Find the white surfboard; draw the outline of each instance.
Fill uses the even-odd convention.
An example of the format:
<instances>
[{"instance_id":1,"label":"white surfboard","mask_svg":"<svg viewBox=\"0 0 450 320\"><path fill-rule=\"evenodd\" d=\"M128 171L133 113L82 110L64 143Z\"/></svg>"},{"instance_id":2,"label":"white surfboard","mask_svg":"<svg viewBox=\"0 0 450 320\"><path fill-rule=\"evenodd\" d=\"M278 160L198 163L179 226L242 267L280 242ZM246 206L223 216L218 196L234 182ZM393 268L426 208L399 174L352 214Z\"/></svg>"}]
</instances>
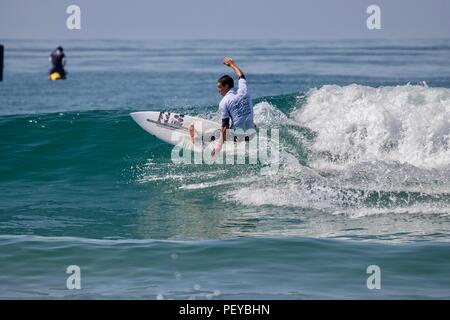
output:
<instances>
[{"instance_id":1,"label":"white surfboard","mask_svg":"<svg viewBox=\"0 0 450 320\"><path fill-rule=\"evenodd\" d=\"M220 135L220 124L213 121L171 112L164 112L146 111L144 112L134 112L130 114L134 121L138 123L144 130L155 136L165 142L174 145L176 145L183 141L190 141L190 137L188 129L193 122L196 132L195 137L195 141L201 141L204 146L218 139Z\"/></svg>"}]
</instances>

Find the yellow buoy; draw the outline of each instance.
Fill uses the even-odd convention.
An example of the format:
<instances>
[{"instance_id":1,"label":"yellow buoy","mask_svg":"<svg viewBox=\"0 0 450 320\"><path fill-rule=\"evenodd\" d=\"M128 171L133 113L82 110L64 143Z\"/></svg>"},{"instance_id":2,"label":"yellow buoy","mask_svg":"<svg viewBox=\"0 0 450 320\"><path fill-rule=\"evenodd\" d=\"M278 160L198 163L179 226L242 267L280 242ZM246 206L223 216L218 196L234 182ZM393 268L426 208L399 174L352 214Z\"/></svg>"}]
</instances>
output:
<instances>
[{"instance_id":1,"label":"yellow buoy","mask_svg":"<svg viewBox=\"0 0 450 320\"><path fill-rule=\"evenodd\" d=\"M50 74L50 77L49 75L50 80L54 81L55 80L61 79L61 75L57 72L53 72L55 73Z\"/></svg>"}]
</instances>

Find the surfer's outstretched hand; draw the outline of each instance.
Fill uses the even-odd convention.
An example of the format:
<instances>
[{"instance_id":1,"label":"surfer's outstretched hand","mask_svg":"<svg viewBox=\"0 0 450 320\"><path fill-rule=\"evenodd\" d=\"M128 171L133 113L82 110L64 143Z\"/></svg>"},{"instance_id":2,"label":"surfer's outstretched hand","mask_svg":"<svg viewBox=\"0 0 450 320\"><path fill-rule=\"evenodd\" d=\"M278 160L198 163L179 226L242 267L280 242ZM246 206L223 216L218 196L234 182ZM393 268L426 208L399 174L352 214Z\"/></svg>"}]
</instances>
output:
<instances>
[{"instance_id":1,"label":"surfer's outstretched hand","mask_svg":"<svg viewBox=\"0 0 450 320\"><path fill-rule=\"evenodd\" d=\"M223 61L224 64L228 66L231 66L234 62L232 58L230 57L225 57Z\"/></svg>"},{"instance_id":2,"label":"surfer's outstretched hand","mask_svg":"<svg viewBox=\"0 0 450 320\"><path fill-rule=\"evenodd\" d=\"M231 57L225 57L223 61L224 64L232 69L234 69L233 70L239 78L245 78L245 76L243 72L236 64Z\"/></svg>"}]
</instances>

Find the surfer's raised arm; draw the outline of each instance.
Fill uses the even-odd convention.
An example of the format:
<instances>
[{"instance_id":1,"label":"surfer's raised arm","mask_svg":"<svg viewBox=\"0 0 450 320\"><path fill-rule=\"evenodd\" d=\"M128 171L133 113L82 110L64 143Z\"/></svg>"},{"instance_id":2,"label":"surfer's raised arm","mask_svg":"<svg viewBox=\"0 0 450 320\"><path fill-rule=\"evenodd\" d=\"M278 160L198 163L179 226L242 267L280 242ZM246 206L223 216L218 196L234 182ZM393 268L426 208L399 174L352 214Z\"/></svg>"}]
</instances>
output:
<instances>
[{"instance_id":1,"label":"surfer's raised arm","mask_svg":"<svg viewBox=\"0 0 450 320\"><path fill-rule=\"evenodd\" d=\"M225 57L223 63L228 66L232 69L238 77L240 80L241 78L245 79L245 76L243 72L237 65L233 60L231 57Z\"/></svg>"}]
</instances>

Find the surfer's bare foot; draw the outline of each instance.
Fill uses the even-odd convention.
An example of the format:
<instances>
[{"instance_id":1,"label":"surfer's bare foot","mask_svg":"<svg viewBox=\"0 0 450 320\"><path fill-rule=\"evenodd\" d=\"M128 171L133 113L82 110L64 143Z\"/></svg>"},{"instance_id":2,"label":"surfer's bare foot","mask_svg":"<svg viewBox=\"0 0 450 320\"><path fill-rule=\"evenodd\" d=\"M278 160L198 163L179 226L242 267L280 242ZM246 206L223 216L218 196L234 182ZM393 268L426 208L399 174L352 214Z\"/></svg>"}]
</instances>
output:
<instances>
[{"instance_id":1,"label":"surfer's bare foot","mask_svg":"<svg viewBox=\"0 0 450 320\"><path fill-rule=\"evenodd\" d=\"M194 143L195 135L195 133L194 124L190 124L188 130L191 138L191 142Z\"/></svg>"}]
</instances>

